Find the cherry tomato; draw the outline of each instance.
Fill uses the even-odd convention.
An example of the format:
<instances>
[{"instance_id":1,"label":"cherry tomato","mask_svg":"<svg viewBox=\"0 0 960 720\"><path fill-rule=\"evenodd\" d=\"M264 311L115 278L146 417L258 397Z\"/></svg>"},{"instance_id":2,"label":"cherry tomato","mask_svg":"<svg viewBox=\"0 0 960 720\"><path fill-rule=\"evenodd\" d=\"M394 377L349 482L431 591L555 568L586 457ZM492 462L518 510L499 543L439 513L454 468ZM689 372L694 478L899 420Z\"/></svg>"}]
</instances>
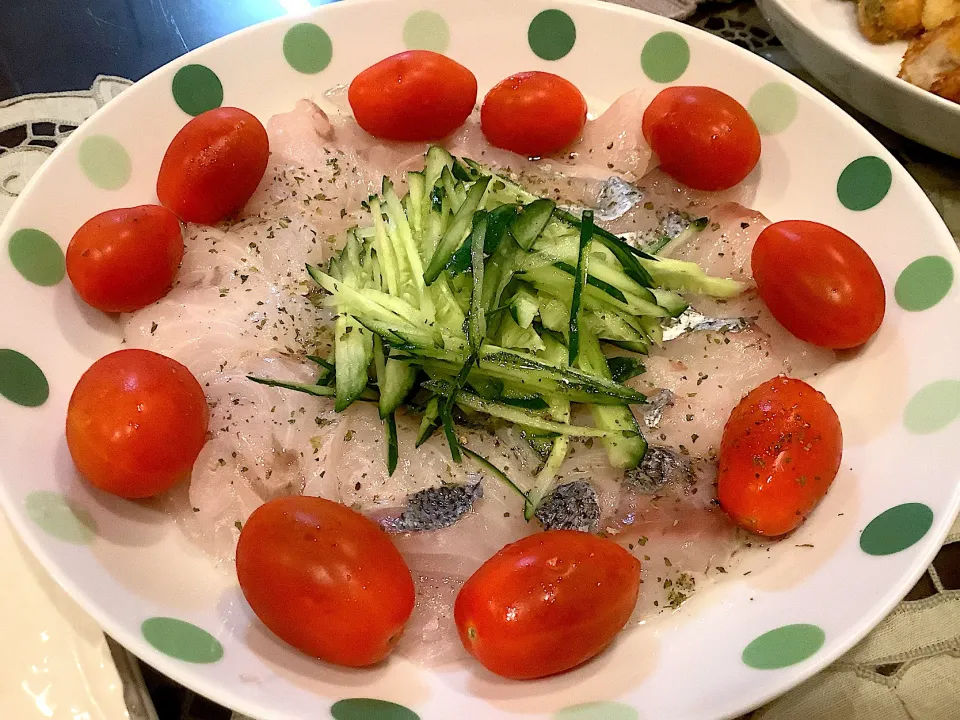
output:
<instances>
[{"instance_id":1,"label":"cherry tomato","mask_svg":"<svg viewBox=\"0 0 960 720\"><path fill-rule=\"evenodd\" d=\"M816 345L832 348L852 348L863 344L880 328L885 312L885 290L877 268L863 249L848 236L833 228L816 222L792 220L773 223L761 232L752 251L752 268L759 294L777 320L798 338Z\"/></svg>"},{"instance_id":2,"label":"cherry tomato","mask_svg":"<svg viewBox=\"0 0 960 720\"><path fill-rule=\"evenodd\" d=\"M208 422L208 408L202 388L187 368L172 359L148 350L128 349L112 353L95 362L81 377L69 401L66 422L66 438L69 451L78 470L94 487L125 498L144 498L164 492L188 476L205 441Z\"/></svg>"},{"instance_id":3,"label":"cherry tomato","mask_svg":"<svg viewBox=\"0 0 960 720\"><path fill-rule=\"evenodd\" d=\"M490 90L484 99L481 109L481 128L488 141L495 146L529 157L540 157L557 153L575 141L581 134L586 123L587 103L577 87L562 77L547 72L534 71L515 74L502 81Z\"/></svg>"},{"instance_id":4,"label":"cherry tomato","mask_svg":"<svg viewBox=\"0 0 960 720\"><path fill-rule=\"evenodd\" d=\"M236 554L237 575L245 597L258 618L281 639L305 653L332 663L353 667L367 666L383 660L397 643L415 604L413 580L404 559L383 530L364 516L340 504L316 497L292 496L271 500L254 511L242 528Z\"/></svg>"},{"instance_id":5,"label":"cherry tomato","mask_svg":"<svg viewBox=\"0 0 960 720\"><path fill-rule=\"evenodd\" d=\"M838 416L822 394L802 381L781 376L762 384L745 396L732 412L724 428L719 461L718 496L720 504L736 523L750 532L772 537L785 534L799 526L827 492L839 469L842 453L842 432Z\"/></svg>"},{"instance_id":6,"label":"cherry tomato","mask_svg":"<svg viewBox=\"0 0 960 720\"><path fill-rule=\"evenodd\" d=\"M348 99L357 122L366 132L378 138L399 141L431 141L446 137L459 127L473 111L477 95L477 80L471 71L449 58L434 52L423 50L409 50L384 59L359 73L351 83L348 92Z\"/></svg>"},{"instance_id":7,"label":"cherry tomato","mask_svg":"<svg viewBox=\"0 0 960 720\"><path fill-rule=\"evenodd\" d=\"M761 152L761 141L757 126L745 108L733 98L714 88L677 86L665 89L656 96L644 112L642 123L643 136L660 159L662 169L673 178L694 189L712 191L728 189L742 181L756 166Z\"/></svg>"},{"instance_id":8,"label":"cherry tomato","mask_svg":"<svg viewBox=\"0 0 960 720\"><path fill-rule=\"evenodd\" d=\"M577 531L557 530L534 534L506 546L481 566L462 587L455 601L454 617L464 648L491 672L512 679L532 679L563 672L585 662L605 649L629 619L637 600L640 580L640 563L634 556L613 541Z\"/></svg>"},{"instance_id":9,"label":"cherry tomato","mask_svg":"<svg viewBox=\"0 0 960 720\"><path fill-rule=\"evenodd\" d=\"M239 211L254 193L265 171L269 155L269 143L266 130L255 116L239 108L221 107L203 113L190 120L177 134L168 147L161 164L157 184L157 193L161 203L187 222L214 224Z\"/></svg>"},{"instance_id":10,"label":"cherry tomato","mask_svg":"<svg viewBox=\"0 0 960 720\"><path fill-rule=\"evenodd\" d=\"M184 254L182 233L179 221L173 213L160 205L143 205L136 207L106 211L85 222L74 235L66 251L66 270L77 292L86 303L104 312L133 312L162 298L172 285Z\"/></svg>"}]
</instances>

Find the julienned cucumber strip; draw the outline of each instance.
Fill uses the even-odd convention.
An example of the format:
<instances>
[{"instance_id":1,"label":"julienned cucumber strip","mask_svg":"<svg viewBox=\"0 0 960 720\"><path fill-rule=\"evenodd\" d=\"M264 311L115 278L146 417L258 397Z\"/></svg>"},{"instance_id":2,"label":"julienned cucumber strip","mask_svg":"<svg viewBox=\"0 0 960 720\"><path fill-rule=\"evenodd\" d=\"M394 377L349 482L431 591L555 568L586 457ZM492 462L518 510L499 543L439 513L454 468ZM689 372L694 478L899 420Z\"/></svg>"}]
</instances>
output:
<instances>
[{"instance_id":1,"label":"julienned cucumber strip","mask_svg":"<svg viewBox=\"0 0 960 720\"><path fill-rule=\"evenodd\" d=\"M568 451L569 437L561 435L554 439L544 466L536 477L534 485L527 494L528 500L524 509L524 516L527 521L531 520L537 508L555 484L556 475ZM550 362L563 363L566 359L568 350L562 341L549 332L545 332L543 336L545 346L543 357ZM570 402L552 395L549 399L551 409L550 414L554 420L567 423L570 419Z\"/></svg>"},{"instance_id":2,"label":"julienned cucumber strip","mask_svg":"<svg viewBox=\"0 0 960 720\"><path fill-rule=\"evenodd\" d=\"M654 278L656 285L667 290L703 294L721 298L730 298L741 294L750 286L745 282L708 276L696 263L665 258L660 258L654 261L640 260Z\"/></svg>"},{"instance_id":3,"label":"julienned cucumber strip","mask_svg":"<svg viewBox=\"0 0 960 720\"><path fill-rule=\"evenodd\" d=\"M335 411L341 412L360 396L367 384L367 370L373 358L373 335L351 315L341 314L335 322L335 348L336 396Z\"/></svg>"},{"instance_id":4,"label":"julienned cucumber strip","mask_svg":"<svg viewBox=\"0 0 960 720\"><path fill-rule=\"evenodd\" d=\"M554 201L544 198L539 198L522 207L512 220L509 227L511 233L522 249L529 250L535 241L540 235L550 220L556 205Z\"/></svg>"},{"instance_id":5,"label":"julienned cucumber strip","mask_svg":"<svg viewBox=\"0 0 960 720\"><path fill-rule=\"evenodd\" d=\"M398 438L395 418L395 414L392 412L383 419L387 444L387 463L388 475L391 476L396 469L398 461Z\"/></svg>"},{"instance_id":6,"label":"julienned cucumber strip","mask_svg":"<svg viewBox=\"0 0 960 720\"><path fill-rule=\"evenodd\" d=\"M304 393L318 397L331 397L335 396L336 391L334 387L314 385L303 383L283 381L253 376L247 376L247 379L259 384L291 390ZM357 399L362 401L375 402L378 400L378 395L374 390L368 387L363 390Z\"/></svg>"},{"instance_id":7,"label":"julienned cucumber strip","mask_svg":"<svg viewBox=\"0 0 960 720\"><path fill-rule=\"evenodd\" d=\"M587 210L583 212L580 234L578 262L575 272L570 314L568 344L568 364L572 366L576 364L579 350L579 335L581 316L582 293L588 273L588 253L590 242L593 236L593 211Z\"/></svg>"},{"instance_id":8,"label":"julienned cucumber strip","mask_svg":"<svg viewBox=\"0 0 960 720\"><path fill-rule=\"evenodd\" d=\"M422 416L414 448L418 448L431 437L438 426L439 412L439 400L438 396L434 395L428 401Z\"/></svg>"},{"instance_id":9,"label":"julienned cucumber strip","mask_svg":"<svg viewBox=\"0 0 960 720\"><path fill-rule=\"evenodd\" d=\"M459 449L459 441L456 437L452 416L452 407L472 368L476 361L476 353L468 357L459 371L452 385L447 383L447 393L443 398L440 407L440 416L442 420L445 434L453 461L459 464L461 460ZM428 384L424 382L423 387L428 389Z\"/></svg>"},{"instance_id":10,"label":"julienned cucumber strip","mask_svg":"<svg viewBox=\"0 0 960 720\"><path fill-rule=\"evenodd\" d=\"M473 214L477 209L490 181L491 177L481 177L468 190L464 202L457 211L450 225L443 235L425 272L424 280L428 286L435 281L449 261L454 252L463 240L472 224Z\"/></svg>"},{"instance_id":11,"label":"julienned cucumber strip","mask_svg":"<svg viewBox=\"0 0 960 720\"><path fill-rule=\"evenodd\" d=\"M471 262L472 286L470 308L468 323L468 340L473 354L478 353L487 332L485 313L485 308L482 301L484 278L484 243L487 226L487 212L479 211L476 215L471 240Z\"/></svg>"},{"instance_id":12,"label":"julienned cucumber strip","mask_svg":"<svg viewBox=\"0 0 960 720\"><path fill-rule=\"evenodd\" d=\"M626 304L626 297L622 291L610 284L598 279L596 276L588 274L585 279L588 284L601 290L615 299ZM572 276L576 277L577 272L576 268L563 262L556 262L553 266Z\"/></svg>"},{"instance_id":13,"label":"julienned cucumber strip","mask_svg":"<svg viewBox=\"0 0 960 720\"><path fill-rule=\"evenodd\" d=\"M609 432L602 438L610 462L614 467L629 468L636 468L643 458L647 448L647 444L641 433L640 427L629 406L595 406L590 407L596 424ZM596 373L607 378L611 378L611 373L596 337L585 331L582 337L583 348L580 359L580 366L583 370Z\"/></svg>"},{"instance_id":14,"label":"julienned cucumber strip","mask_svg":"<svg viewBox=\"0 0 960 720\"><path fill-rule=\"evenodd\" d=\"M538 430L560 434L587 437L602 437L607 434L605 430L591 427L577 426L547 420L533 413L501 403L488 401L474 394L461 389L456 392L456 403L475 411ZM452 397L452 389L449 383L431 380L424 383L423 387L448 398Z\"/></svg>"},{"instance_id":15,"label":"julienned cucumber strip","mask_svg":"<svg viewBox=\"0 0 960 720\"><path fill-rule=\"evenodd\" d=\"M521 488L514 483L505 473L495 466L488 460L466 446L461 444L460 448L462 452L475 461L483 468L503 482L510 488L524 499L525 503L525 515L526 513L526 506L530 506L526 495Z\"/></svg>"}]
</instances>

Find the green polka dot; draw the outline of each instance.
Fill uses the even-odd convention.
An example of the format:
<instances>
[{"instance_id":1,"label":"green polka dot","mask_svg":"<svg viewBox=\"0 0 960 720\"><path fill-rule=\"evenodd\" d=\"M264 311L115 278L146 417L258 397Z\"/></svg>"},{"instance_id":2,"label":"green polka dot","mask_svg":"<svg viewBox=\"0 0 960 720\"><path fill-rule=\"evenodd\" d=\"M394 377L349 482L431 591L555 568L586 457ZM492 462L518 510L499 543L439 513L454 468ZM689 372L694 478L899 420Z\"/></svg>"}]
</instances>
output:
<instances>
[{"instance_id":1,"label":"green polka dot","mask_svg":"<svg viewBox=\"0 0 960 720\"><path fill-rule=\"evenodd\" d=\"M742 661L749 667L762 670L783 668L799 663L815 654L825 642L825 633L820 627L810 624L793 624L777 628L761 635L748 644L742 654Z\"/></svg>"},{"instance_id":2,"label":"green polka dot","mask_svg":"<svg viewBox=\"0 0 960 720\"><path fill-rule=\"evenodd\" d=\"M917 259L906 267L900 275L895 286L895 298L900 307L908 311L924 311L939 303L951 289L954 277L952 265L947 259L941 256L928 256Z\"/></svg>"},{"instance_id":3,"label":"green polka dot","mask_svg":"<svg viewBox=\"0 0 960 720\"><path fill-rule=\"evenodd\" d=\"M96 522L87 510L67 499L59 493L50 491L35 491L26 496L25 503L28 516L42 529L48 534L66 542L76 544L90 544L97 534Z\"/></svg>"},{"instance_id":4,"label":"green polka dot","mask_svg":"<svg viewBox=\"0 0 960 720\"><path fill-rule=\"evenodd\" d=\"M81 143L78 154L79 163L83 172L94 185L102 189L115 190L124 186L130 178L131 172L131 162L129 154L119 142L108 136L100 135L86 137Z\"/></svg>"},{"instance_id":5,"label":"green polka dot","mask_svg":"<svg viewBox=\"0 0 960 720\"><path fill-rule=\"evenodd\" d=\"M938 380L922 388L909 400L904 411L903 421L905 426L910 432L923 435L938 432L954 421L960 414L960 381L952 380Z\"/></svg>"},{"instance_id":6,"label":"green polka dot","mask_svg":"<svg viewBox=\"0 0 960 720\"><path fill-rule=\"evenodd\" d=\"M690 58L690 50L687 42L678 32L666 31L655 34L646 41L641 54L641 64L643 71L649 79L659 83L667 83L675 81L682 76L688 66Z\"/></svg>"},{"instance_id":7,"label":"green polka dot","mask_svg":"<svg viewBox=\"0 0 960 720\"><path fill-rule=\"evenodd\" d=\"M747 108L762 135L771 135L781 132L787 128L795 118L798 110L798 98L793 88L782 82L771 82L760 87L751 96Z\"/></svg>"},{"instance_id":8,"label":"green polka dot","mask_svg":"<svg viewBox=\"0 0 960 720\"><path fill-rule=\"evenodd\" d=\"M561 59L571 51L576 41L576 27L571 17L563 11L555 9L549 9L541 12L534 17L528 28L528 41L532 51L540 58L551 61Z\"/></svg>"},{"instance_id":9,"label":"green polka dot","mask_svg":"<svg viewBox=\"0 0 960 720\"><path fill-rule=\"evenodd\" d=\"M167 617L152 617L143 622L141 626L142 635L154 648L171 657L188 662L202 664L215 663L223 657L224 652L222 644L208 632L188 622L179 619Z\"/></svg>"},{"instance_id":10,"label":"green polka dot","mask_svg":"<svg viewBox=\"0 0 960 720\"><path fill-rule=\"evenodd\" d=\"M331 61L333 51L332 42L328 34L318 25L311 23L300 23L293 26L286 32L283 42L283 53L286 60L293 69L303 74L315 74L325 69Z\"/></svg>"},{"instance_id":11,"label":"green polka dot","mask_svg":"<svg viewBox=\"0 0 960 720\"><path fill-rule=\"evenodd\" d=\"M189 115L196 116L204 112L220 107L223 101L223 88L219 78L214 71L204 65L196 64L190 64L179 69L175 75L172 84L172 90L175 101L180 108Z\"/></svg>"},{"instance_id":12,"label":"green polka dot","mask_svg":"<svg viewBox=\"0 0 960 720\"><path fill-rule=\"evenodd\" d=\"M876 516L866 527L861 535L860 546L865 553L876 556L884 556L899 552L915 544L927 533L932 525L934 514L929 506L919 503L906 503L891 508Z\"/></svg>"},{"instance_id":13,"label":"green polka dot","mask_svg":"<svg viewBox=\"0 0 960 720\"><path fill-rule=\"evenodd\" d=\"M0 349L0 395L17 404L28 407L36 407L42 405L47 399L49 395L49 385L41 369L28 357L16 351L9 349Z\"/></svg>"},{"instance_id":14,"label":"green polka dot","mask_svg":"<svg viewBox=\"0 0 960 720\"><path fill-rule=\"evenodd\" d=\"M427 10L422 10L409 16L404 25L403 32L403 43L409 49L418 49L429 50L440 53L445 52L449 44L450 34L447 22L439 13Z\"/></svg>"},{"instance_id":15,"label":"green polka dot","mask_svg":"<svg viewBox=\"0 0 960 720\"><path fill-rule=\"evenodd\" d=\"M861 211L874 207L887 195L892 183L892 173L888 164L877 156L863 156L849 163L842 172L837 183L837 194L841 203L850 210Z\"/></svg>"},{"instance_id":16,"label":"green polka dot","mask_svg":"<svg viewBox=\"0 0 960 720\"><path fill-rule=\"evenodd\" d=\"M554 720L638 720L639 715L637 710L625 704L614 702L590 702L569 707L559 711L554 716Z\"/></svg>"},{"instance_id":17,"label":"green polka dot","mask_svg":"<svg viewBox=\"0 0 960 720\"><path fill-rule=\"evenodd\" d=\"M417 713L401 705L391 702L377 699L363 698L350 698L335 702L329 711L335 720L420 720Z\"/></svg>"},{"instance_id":18,"label":"green polka dot","mask_svg":"<svg viewBox=\"0 0 960 720\"><path fill-rule=\"evenodd\" d=\"M55 240L48 234L34 228L26 228L14 232L8 243L9 256L13 265L24 278L33 283L43 286L51 286L60 282L65 274L65 259L63 251Z\"/></svg>"}]
</instances>

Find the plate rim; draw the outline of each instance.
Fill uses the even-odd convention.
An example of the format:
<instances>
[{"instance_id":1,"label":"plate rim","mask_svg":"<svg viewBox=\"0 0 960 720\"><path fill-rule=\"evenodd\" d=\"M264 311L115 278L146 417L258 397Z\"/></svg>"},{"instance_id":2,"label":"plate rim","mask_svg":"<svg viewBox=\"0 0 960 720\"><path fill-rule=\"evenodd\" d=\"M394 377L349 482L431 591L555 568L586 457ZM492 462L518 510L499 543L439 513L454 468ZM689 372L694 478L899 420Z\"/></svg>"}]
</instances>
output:
<instances>
[{"instance_id":1,"label":"plate rim","mask_svg":"<svg viewBox=\"0 0 960 720\"><path fill-rule=\"evenodd\" d=\"M817 41L827 46L844 57L861 71L867 73L880 80L893 92L904 92L921 102L928 102L956 115L960 121L960 104L946 99L932 92L921 88L895 75L887 75L865 63L838 44L829 36L816 33L818 26L812 25L799 17L794 9L795 0L756 0L762 14L767 18L762 6L768 3L774 5L796 25L803 28ZM859 32L855 27L853 32Z\"/></svg>"}]
</instances>

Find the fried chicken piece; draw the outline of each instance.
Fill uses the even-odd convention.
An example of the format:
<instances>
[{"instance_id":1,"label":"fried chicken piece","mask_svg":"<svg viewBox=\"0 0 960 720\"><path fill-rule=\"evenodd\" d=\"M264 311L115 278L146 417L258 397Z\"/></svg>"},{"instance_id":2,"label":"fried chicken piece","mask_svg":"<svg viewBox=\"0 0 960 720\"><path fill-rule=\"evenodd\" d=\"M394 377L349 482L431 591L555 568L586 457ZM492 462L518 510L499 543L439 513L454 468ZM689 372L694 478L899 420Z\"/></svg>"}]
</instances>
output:
<instances>
[{"instance_id":1,"label":"fried chicken piece","mask_svg":"<svg viewBox=\"0 0 960 720\"><path fill-rule=\"evenodd\" d=\"M858 0L858 18L861 31L868 40L875 43L882 43L914 37L923 30L922 15L925 0Z\"/></svg>"},{"instance_id":2,"label":"fried chicken piece","mask_svg":"<svg viewBox=\"0 0 960 720\"><path fill-rule=\"evenodd\" d=\"M930 91L954 101L960 101L960 18L955 18L944 23L937 28L910 42L901 66L899 77L919 87Z\"/></svg>"},{"instance_id":3,"label":"fried chicken piece","mask_svg":"<svg viewBox=\"0 0 960 720\"><path fill-rule=\"evenodd\" d=\"M925 0L922 13L922 22L925 29L929 31L938 27L947 21L956 18L960 15L960 0Z\"/></svg>"}]
</instances>

